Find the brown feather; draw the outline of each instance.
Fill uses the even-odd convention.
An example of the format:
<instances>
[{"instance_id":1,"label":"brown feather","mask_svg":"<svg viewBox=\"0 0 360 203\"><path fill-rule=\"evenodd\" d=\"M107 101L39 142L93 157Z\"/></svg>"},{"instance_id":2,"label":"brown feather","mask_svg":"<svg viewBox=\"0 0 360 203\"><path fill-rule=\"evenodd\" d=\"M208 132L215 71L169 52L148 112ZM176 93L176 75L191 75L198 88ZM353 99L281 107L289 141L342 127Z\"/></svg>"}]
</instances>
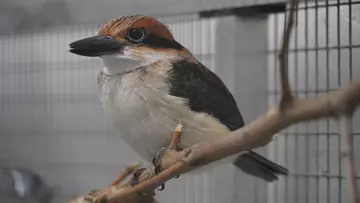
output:
<instances>
[{"instance_id":1,"label":"brown feather","mask_svg":"<svg viewBox=\"0 0 360 203\"><path fill-rule=\"evenodd\" d=\"M132 28L140 27L143 28L148 32L150 32L158 36L171 40L175 39L174 38L172 34L169 30L168 27L159 21L152 17L137 14L135 15L131 15L120 17L121 18L111 20L104 24L98 32L100 34L108 36L112 36L114 37L118 40L123 40L125 37L128 31Z\"/></svg>"}]
</instances>

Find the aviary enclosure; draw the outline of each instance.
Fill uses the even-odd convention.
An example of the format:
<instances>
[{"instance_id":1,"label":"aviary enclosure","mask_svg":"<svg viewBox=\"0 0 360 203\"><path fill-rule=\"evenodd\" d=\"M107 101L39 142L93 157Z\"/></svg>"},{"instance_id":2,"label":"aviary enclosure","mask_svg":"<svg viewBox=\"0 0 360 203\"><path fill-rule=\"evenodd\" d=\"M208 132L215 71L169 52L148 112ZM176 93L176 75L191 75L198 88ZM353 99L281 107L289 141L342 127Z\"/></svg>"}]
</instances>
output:
<instances>
[{"instance_id":1,"label":"aviary enclosure","mask_svg":"<svg viewBox=\"0 0 360 203\"><path fill-rule=\"evenodd\" d=\"M24 168L34 171L42 177L48 185L62 188L54 195L53 202L63 202L87 194L93 189L104 187L132 162L141 160L118 136L109 122L104 118L97 96L96 78L102 63L95 59L85 59L70 55L67 51L67 43L95 33L103 22L103 18L97 22L59 24L44 21L52 19L50 13L48 18L39 18L36 25L27 22L10 32L1 32L0 39L0 163L3 168ZM327 94L335 95L332 102L313 106L317 118L324 118L290 126L278 132L271 142L257 150L289 169L290 174L276 182L268 184L237 172L226 166L202 175L182 177L168 181L165 191L157 192L156 200L160 202L267 202L271 203L290 202L300 203L331 202L349 202L351 198L348 175L347 158L344 154L344 149L338 121L332 116L344 115L345 110L352 112L359 101L359 95L360 57L359 1L332 1L308 0L300 1L294 17L294 25L290 39L288 54L288 73L291 90L299 98L308 99ZM172 15L153 15L168 24L178 41L195 53L197 58L224 79L236 98L248 124L265 114L269 108L277 106L282 98L279 55L283 41L285 21L290 11L286 1L271 1L246 2L242 5L220 9L185 12ZM356 172L359 172L359 157L360 113L354 112L352 120L351 132L353 140ZM0 189L5 187L4 193L0 193L0 201L18 194L8 191L15 186L0 175ZM298 110L285 115L288 120L275 116L280 123L295 122L305 119ZM336 91L347 86L351 81L353 85L342 99L336 98ZM311 104L300 107L295 105L292 109L310 110ZM64 17L67 10L58 5L54 6ZM267 134L257 139L266 143L271 136ZM254 140L246 146L259 147L260 143ZM341 104L350 108L340 108ZM326 106L330 109L322 111Z\"/></svg>"}]
</instances>

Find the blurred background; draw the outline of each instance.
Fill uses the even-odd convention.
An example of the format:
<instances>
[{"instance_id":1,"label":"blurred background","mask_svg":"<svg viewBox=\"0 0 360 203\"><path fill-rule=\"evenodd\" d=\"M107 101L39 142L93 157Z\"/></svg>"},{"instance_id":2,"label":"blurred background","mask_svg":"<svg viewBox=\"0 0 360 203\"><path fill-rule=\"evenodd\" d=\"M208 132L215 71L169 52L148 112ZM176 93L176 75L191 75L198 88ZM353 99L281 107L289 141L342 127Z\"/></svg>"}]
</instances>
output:
<instances>
[{"instance_id":1,"label":"blurred background","mask_svg":"<svg viewBox=\"0 0 360 203\"><path fill-rule=\"evenodd\" d=\"M137 0L127 1L105 0L0 0L0 203L60 203L106 185L128 164L141 159L122 140L111 124L105 117L98 100L96 78L102 67L100 60L77 56L66 51L70 42L96 33L100 26L110 19L133 13L151 15L168 24L176 39L195 54L197 58L222 78L234 95L245 120L249 122L262 114L279 100L277 68L277 57L282 36L286 9L284 0L182 0ZM270 184L243 174L230 165L225 165L205 174L194 176L183 176L167 183L165 191L159 192L157 197L160 202L213 203L225 202L238 203L292 203L347 202L347 191L340 155L340 141L336 121L329 119L319 121L299 124L283 131L267 147L255 150L290 169L290 175ZM297 15L297 27L292 37L289 62L291 84L298 96L305 98L333 91L355 79L360 79L360 1L342 0L333 1L317 0L307 0L300 3ZM356 159L359 160L360 114L354 116L353 125ZM360 170L360 160L356 166Z\"/></svg>"}]
</instances>

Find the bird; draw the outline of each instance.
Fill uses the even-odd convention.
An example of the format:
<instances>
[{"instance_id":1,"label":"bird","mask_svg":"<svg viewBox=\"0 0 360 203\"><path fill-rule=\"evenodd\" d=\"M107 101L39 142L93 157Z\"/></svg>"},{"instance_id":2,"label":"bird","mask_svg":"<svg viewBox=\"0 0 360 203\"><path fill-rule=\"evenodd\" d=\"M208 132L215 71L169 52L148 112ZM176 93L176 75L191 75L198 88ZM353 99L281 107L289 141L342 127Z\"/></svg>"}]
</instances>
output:
<instances>
[{"instance_id":1,"label":"bird","mask_svg":"<svg viewBox=\"0 0 360 203\"><path fill-rule=\"evenodd\" d=\"M145 160L150 162L162 148L169 144L174 130L180 122L183 127L179 148L186 148L203 141L223 136L232 131L242 128L245 124L237 104L232 94L221 79L213 72L205 66L185 47L177 41L168 26L153 17L139 14L132 14L113 19L105 23L95 35L77 40L69 44L69 52L86 57L97 57L101 59L103 65L97 79L99 92L99 98L106 116L110 119L124 141L138 154ZM198 174L223 164L232 164L248 175L257 177L268 182L276 181L280 175L288 175L288 169L251 150L220 160L191 171L192 174Z\"/></svg>"}]
</instances>

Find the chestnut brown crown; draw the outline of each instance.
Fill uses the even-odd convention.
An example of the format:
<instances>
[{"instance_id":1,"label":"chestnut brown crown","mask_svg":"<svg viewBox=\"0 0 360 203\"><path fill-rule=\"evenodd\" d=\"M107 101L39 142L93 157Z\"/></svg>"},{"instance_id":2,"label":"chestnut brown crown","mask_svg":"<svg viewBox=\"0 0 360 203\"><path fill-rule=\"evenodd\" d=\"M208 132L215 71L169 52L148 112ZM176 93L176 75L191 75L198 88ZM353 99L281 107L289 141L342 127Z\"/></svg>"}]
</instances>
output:
<instances>
[{"instance_id":1,"label":"chestnut brown crown","mask_svg":"<svg viewBox=\"0 0 360 203\"><path fill-rule=\"evenodd\" d=\"M175 40L172 34L169 30L167 26L156 19L150 16L146 16L138 14L134 14L136 15L131 15L125 16L115 19L109 21L102 26L98 32L98 34L106 36L111 36L118 40L122 40L126 38L130 31L137 29L143 29L147 33L151 33L157 36L170 40Z\"/></svg>"},{"instance_id":2,"label":"chestnut brown crown","mask_svg":"<svg viewBox=\"0 0 360 203\"><path fill-rule=\"evenodd\" d=\"M136 14L134 15L130 15L111 20L103 25L98 32L96 36L90 37L76 41L70 44L70 52L80 55L92 57L116 54L122 54L127 56L136 60L147 60L147 57L153 55L161 56L178 55L191 55L189 51L174 39L173 35L170 31L168 27L153 17Z\"/></svg>"}]
</instances>

